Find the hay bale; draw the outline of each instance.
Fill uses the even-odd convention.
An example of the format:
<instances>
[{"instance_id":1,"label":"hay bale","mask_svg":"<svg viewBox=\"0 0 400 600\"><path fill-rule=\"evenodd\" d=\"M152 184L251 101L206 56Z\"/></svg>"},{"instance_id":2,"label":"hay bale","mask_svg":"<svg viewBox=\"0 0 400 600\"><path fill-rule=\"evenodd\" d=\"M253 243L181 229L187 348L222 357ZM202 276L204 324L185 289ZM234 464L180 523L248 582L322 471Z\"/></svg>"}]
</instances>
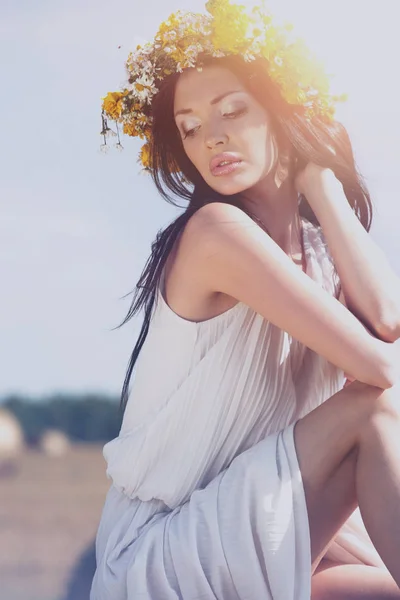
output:
<instances>
[{"instance_id":1,"label":"hay bale","mask_svg":"<svg viewBox=\"0 0 400 600\"><path fill-rule=\"evenodd\" d=\"M16 417L12 413L5 409L1 408L0 411L0 462L12 459L19 455L23 449L25 444L24 441L24 436L22 428Z\"/></svg>"},{"instance_id":2,"label":"hay bale","mask_svg":"<svg viewBox=\"0 0 400 600\"><path fill-rule=\"evenodd\" d=\"M67 453L70 448L70 442L68 436L63 432L59 430L54 429L50 429L45 432L42 436L40 440L39 446L42 452L46 455L52 457L59 457L63 456Z\"/></svg>"}]
</instances>

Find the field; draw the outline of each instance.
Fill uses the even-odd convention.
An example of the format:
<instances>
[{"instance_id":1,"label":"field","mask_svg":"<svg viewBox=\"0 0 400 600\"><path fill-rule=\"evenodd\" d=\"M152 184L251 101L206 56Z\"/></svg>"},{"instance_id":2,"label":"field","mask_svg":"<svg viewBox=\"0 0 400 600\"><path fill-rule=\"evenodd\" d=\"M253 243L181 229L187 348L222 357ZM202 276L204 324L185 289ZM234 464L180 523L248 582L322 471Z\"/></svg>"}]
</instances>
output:
<instances>
[{"instance_id":1,"label":"field","mask_svg":"<svg viewBox=\"0 0 400 600\"><path fill-rule=\"evenodd\" d=\"M102 454L102 446L74 445L64 457L48 457L37 451L27 451L19 459L15 473L5 474L0 478L0 566L1 600L63 600L72 595L67 593L72 573L80 561L81 556L93 542L105 497L110 483L105 474L105 464ZM86 583L92 567L93 556L90 552L87 561L89 568L85 572ZM74 600L88 600L73 592Z\"/></svg>"}]
</instances>

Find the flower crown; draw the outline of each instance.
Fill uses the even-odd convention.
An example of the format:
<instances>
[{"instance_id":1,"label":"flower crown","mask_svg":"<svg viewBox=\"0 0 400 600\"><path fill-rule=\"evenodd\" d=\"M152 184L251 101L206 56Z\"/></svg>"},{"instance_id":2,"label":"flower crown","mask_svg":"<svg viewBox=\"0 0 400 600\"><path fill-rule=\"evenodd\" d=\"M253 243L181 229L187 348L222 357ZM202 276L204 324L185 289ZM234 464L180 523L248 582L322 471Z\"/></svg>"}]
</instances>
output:
<instances>
[{"instance_id":1,"label":"flower crown","mask_svg":"<svg viewBox=\"0 0 400 600\"><path fill-rule=\"evenodd\" d=\"M119 134L118 123L122 124L123 133L146 140L140 152L139 161L147 171L151 170L150 157L150 145L152 141L152 126L151 103L158 91L157 84L171 74L180 73L187 68L196 68L201 71L203 57L223 57L240 54L247 63L259 58L265 58L269 77L278 84L283 99L289 104L303 107L305 117L310 120L315 116L331 121L335 112L335 102L346 101L347 95L336 96L329 94L329 76L324 71L322 65L312 55L301 39L292 40L290 34L293 28L291 24L280 26L273 24L273 17L261 6L256 6L248 13L244 6L234 4L227 0L209 0L206 4L207 14L177 11L161 24L153 42L149 42L130 53L126 62L128 82L122 91L110 92L102 99L102 134L105 140L100 149L108 151L107 136L118 135L117 149L122 149ZM107 116L116 123L117 133L108 127Z\"/></svg>"}]
</instances>

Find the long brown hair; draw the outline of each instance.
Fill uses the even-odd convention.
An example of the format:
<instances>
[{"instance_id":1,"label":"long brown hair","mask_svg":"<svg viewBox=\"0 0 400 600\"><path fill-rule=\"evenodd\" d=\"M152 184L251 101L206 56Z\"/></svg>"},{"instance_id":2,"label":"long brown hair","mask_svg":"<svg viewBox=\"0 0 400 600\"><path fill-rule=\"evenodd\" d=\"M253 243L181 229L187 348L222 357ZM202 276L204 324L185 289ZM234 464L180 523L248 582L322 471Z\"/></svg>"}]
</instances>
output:
<instances>
[{"instance_id":1,"label":"long brown hair","mask_svg":"<svg viewBox=\"0 0 400 600\"><path fill-rule=\"evenodd\" d=\"M152 111L153 122L152 129L153 143L151 147L152 177L158 192L168 202L178 207L175 197L189 202L183 213L163 230L159 231L151 247L151 252L135 290L131 306L126 317L118 327L122 326L144 307L144 321L138 338L130 358L121 393L121 410L125 409L129 394L129 385L135 364L147 335L162 270L175 241L192 215L203 205L216 201L236 205L257 221L241 201L240 194L229 196L221 195L209 187L186 155L178 129L175 122L173 109L175 89L179 74L173 74L165 79L153 100ZM301 107L294 107L283 100L278 87L268 76L266 60L262 59L247 64L240 56L207 59L206 64L216 64L230 68L243 83L246 88L267 110L270 116L272 131L281 156L289 149L290 160L287 165L289 176L294 177L297 170L311 162L330 169L341 182L348 202L364 227L368 232L372 222L372 204L368 190L355 162L351 142L344 126L336 120L330 123L315 116L311 122L307 120ZM299 208L300 214L315 223L319 224L305 197L301 196Z\"/></svg>"}]
</instances>

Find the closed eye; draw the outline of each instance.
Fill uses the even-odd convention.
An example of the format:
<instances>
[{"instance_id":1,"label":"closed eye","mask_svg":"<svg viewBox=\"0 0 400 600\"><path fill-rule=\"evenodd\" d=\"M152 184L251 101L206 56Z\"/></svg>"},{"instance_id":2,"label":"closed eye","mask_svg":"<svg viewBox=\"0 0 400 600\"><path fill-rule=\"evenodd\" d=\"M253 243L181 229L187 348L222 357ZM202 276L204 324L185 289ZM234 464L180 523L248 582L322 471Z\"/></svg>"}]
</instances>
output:
<instances>
[{"instance_id":1,"label":"closed eye","mask_svg":"<svg viewBox=\"0 0 400 600\"><path fill-rule=\"evenodd\" d=\"M244 108L239 109L236 111L230 113L226 113L222 116L230 117L234 117L239 116L247 112L247 108L244 107Z\"/></svg>"},{"instance_id":2,"label":"closed eye","mask_svg":"<svg viewBox=\"0 0 400 600\"><path fill-rule=\"evenodd\" d=\"M201 127L199 126L196 127L184 133L183 139L186 139L188 137L193 137L194 133Z\"/></svg>"},{"instance_id":3,"label":"closed eye","mask_svg":"<svg viewBox=\"0 0 400 600\"><path fill-rule=\"evenodd\" d=\"M239 116L247 112L247 108L245 107L238 110L229 113L225 113L223 116L229 118L234 118ZM197 131L200 127L200 125L196 127L191 129L186 132L184 130L184 134L183 139L185 139L188 137L193 137Z\"/></svg>"}]
</instances>

